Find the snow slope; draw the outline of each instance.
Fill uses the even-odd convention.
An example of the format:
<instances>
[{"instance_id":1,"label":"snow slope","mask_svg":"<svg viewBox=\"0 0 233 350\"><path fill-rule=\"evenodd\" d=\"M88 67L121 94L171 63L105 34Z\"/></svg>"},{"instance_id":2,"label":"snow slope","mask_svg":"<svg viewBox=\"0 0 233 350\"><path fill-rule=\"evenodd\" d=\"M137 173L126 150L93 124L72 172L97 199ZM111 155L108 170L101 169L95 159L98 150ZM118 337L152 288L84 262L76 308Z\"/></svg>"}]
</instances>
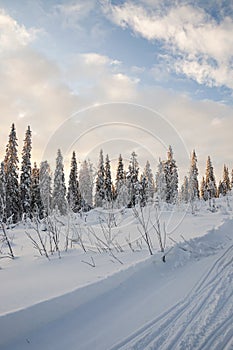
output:
<instances>
[{"instance_id":1,"label":"snow slope","mask_svg":"<svg viewBox=\"0 0 233 350\"><path fill-rule=\"evenodd\" d=\"M107 254L85 254L75 250L63 255L62 260L55 259L49 262L42 258L32 258L28 244L21 236L14 241L19 254L23 250L25 254L16 261L9 261L2 263L2 284L0 293L2 302L0 306L0 349L5 350L44 349L95 350L123 349L233 349L232 319L233 315L232 279L233 255L233 221L228 214L218 213L208 213L194 217L188 214L172 233L172 237L179 242L168 254L166 263L162 263L160 252L149 258L146 250L133 253L128 250L118 254L124 266L112 260ZM89 261L94 256L96 268L91 267L81 261ZM185 234L186 241L180 240L180 233Z\"/></svg>"}]
</instances>

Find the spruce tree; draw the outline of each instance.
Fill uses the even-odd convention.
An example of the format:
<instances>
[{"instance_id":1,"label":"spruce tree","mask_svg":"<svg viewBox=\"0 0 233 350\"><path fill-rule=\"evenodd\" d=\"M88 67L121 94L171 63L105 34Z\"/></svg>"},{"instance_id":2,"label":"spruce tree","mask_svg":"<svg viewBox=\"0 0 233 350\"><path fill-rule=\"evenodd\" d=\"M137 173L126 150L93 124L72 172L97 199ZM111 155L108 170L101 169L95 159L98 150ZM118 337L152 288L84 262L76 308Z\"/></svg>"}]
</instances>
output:
<instances>
[{"instance_id":1,"label":"spruce tree","mask_svg":"<svg viewBox=\"0 0 233 350\"><path fill-rule=\"evenodd\" d=\"M68 188L67 195L67 201L70 208L72 210L77 213L81 208L81 196L79 188L78 175L77 163L76 156L75 152L73 152L71 162L71 167L70 171Z\"/></svg>"},{"instance_id":2,"label":"spruce tree","mask_svg":"<svg viewBox=\"0 0 233 350\"><path fill-rule=\"evenodd\" d=\"M181 187L180 194L181 201L182 201L186 203L188 203L190 199L190 193L189 188L190 190L189 184L189 180L187 176L185 176L184 179L184 181Z\"/></svg>"},{"instance_id":3,"label":"spruce tree","mask_svg":"<svg viewBox=\"0 0 233 350\"><path fill-rule=\"evenodd\" d=\"M82 208L85 210L89 210L92 208L93 204L93 169L92 165L90 161L84 160L81 165L81 167L79 173L79 186L82 199Z\"/></svg>"},{"instance_id":4,"label":"spruce tree","mask_svg":"<svg viewBox=\"0 0 233 350\"><path fill-rule=\"evenodd\" d=\"M116 199L116 203L118 208L127 207L130 201L130 199L127 184L125 181L120 187L118 191L118 193Z\"/></svg>"},{"instance_id":5,"label":"spruce tree","mask_svg":"<svg viewBox=\"0 0 233 350\"><path fill-rule=\"evenodd\" d=\"M47 161L42 161L40 166L39 175L39 181L40 193L44 209L44 214L49 216L51 208L52 196L51 191L52 193L51 186L51 172L50 167Z\"/></svg>"},{"instance_id":6,"label":"spruce tree","mask_svg":"<svg viewBox=\"0 0 233 350\"><path fill-rule=\"evenodd\" d=\"M164 167L163 162L159 158L158 170L156 174L156 195L159 201L164 202L166 201L166 180L164 171Z\"/></svg>"},{"instance_id":7,"label":"spruce tree","mask_svg":"<svg viewBox=\"0 0 233 350\"><path fill-rule=\"evenodd\" d=\"M64 172L63 159L60 148L58 149L56 161L56 166L54 174L54 182L52 200L52 207L54 210L58 210L61 215L65 215L67 212L66 192L65 179Z\"/></svg>"},{"instance_id":8,"label":"spruce tree","mask_svg":"<svg viewBox=\"0 0 233 350\"><path fill-rule=\"evenodd\" d=\"M208 200L208 193L206 183L204 176L202 178L200 189L200 194L201 198L205 200L205 201Z\"/></svg>"},{"instance_id":9,"label":"spruce tree","mask_svg":"<svg viewBox=\"0 0 233 350\"><path fill-rule=\"evenodd\" d=\"M140 206L144 207L147 204L148 200L148 191L147 193L148 187L148 180L145 175L146 174L142 174L140 180Z\"/></svg>"},{"instance_id":10,"label":"spruce tree","mask_svg":"<svg viewBox=\"0 0 233 350\"><path fill-rule=\"evenodd\" d=\"M178 193L178 173L177 169L176 162L173 157L173 153L172 148L170 145L168 150L167 157L167 161L165 161L163 166L164 168L165 177L166 183L166 199L167 203L169 203L174 204L176 201Z\"/></svg>"},{"instance_id":11,"label":"spruce tree","mask_svg":"<svg viewBox=\"0 0 233 350\"><path fill-rule=\"evenodd\" d=\"M205 180L206 188L208 193L208 197L209 199L214 198L217 196L217 189L215 179L214 172L212 164L210 157L211 156L208 156L206 166L206 176Z\"/></svg>"},{"instance_id":12,"label":"spruce tree","mask_svg":"<svg viewBox=\"0 0 233 350\"><path fill-rule=\"evenodd\" d=\"M113 198L112 190L112 186L111 173L110 162L108 154L106 155L105 168L104 185L104 189L105 197L104 197L107 202L111 202Z\"/></svg>"},{"instance_id":13,"label":"spruce tree","mask_svg":"<svg viewBox=\"0 0 233 350\"><path fill-rule=\"evenodd\" d=\"M224 195L224 196L229 192L231 188L230 183L229 173L228 169L225 164L224 166L223 173L223 179L222 184L223 188L222 191L222 195Z\"/></svg>"},{"instance_id":14,"label":"spruce tree","mask_svg":"<svg viewBox=\"0 0 233 350\"><path fill-rule=\"evenodd\" d=\"M189 199L192 201L199 198L199 190L198 177L197 158L195 151L194 149L191 156L191 160L189 176L188 182L189 184Z\"/></svg>"},{"instance_id":15,"label":"spruce tree","mask_svg":"<svg viewBox=\"0 0 233 350\"><path fill-rule=\"evenodd\" d=\"M225 187L222 181L220 179L217 191L217 196L219 197L224 196L226 195L225 191Z\"/></svg>"},{"instance_id":16,"label":"spruce tree","mask_svg":"<svg viewBox=\"0 0 233 350\"><path fill-rule=\"evenodd\" d=\"M139 167L137 159L137 154L133 151L130 158L130 161L127 175L126 175L128 191L129 195L129 200L128 207L132 207L136 205L138 202L140 198L140 185L138 177L139 173Z\"/></svg>"},{"instance_id":17,"label":"spruce tree","mask_svg":"<svg viewBox=\"0 0 233 350\"><path fill-rule=\"evenodd\" d=\"M118 163L116 175L115 187L116 197L117 197L120 191L120 189L125 183L126 179L124 169L123 160L121 154L120 154L118 159Z\"/></svg>"},{"instance_id":18,"label":"spruce tree","mask_svg":"<svg viewBox=\"0 0 233 350\"><path fill-rule=\"evenodd\" d=\"M1 162L0 173L0 219L1 221L5 221L6 217L6 179L4 166L4 162Z\"/></svg>"},{"instance_id":19,"label":"spruce tree","mask_svg":"<svg viewBox=\"0 0 233 350\"><path fill-rule=\"evenodd\" d=\"M153 199L154 194L155 190L155 185L152 171L150 165L149 161L147 160L144 170L143 175L145 178L144 182L146 187L145 188L145 198L147 203L152 201Z\"/></svg>"},{"instance_id":20,"label":"spruce tree","mask_svg":"<svg viewBox=\"0 0 233 350\"><path fill-rule=\"evenodd\" d=\"M16 132L14 124L12 124L11 131L9 136L9 140L6 149L6 153L4 162L4 166L6 183L6 218L12 217L13 222L17 222L20 217L20 196L19 192L18 173L18 161L19 163L17 152L17 145L18 147L17 141Z\"/></svg>"},{"instance_id":21,"label":"spruce tree","mask_svg":"<svg viewBox=\"0 0 233 350\"><path fill-rule=\"evenodd\" d=\"M95 206L98 207L102 207L105 196L104 181L105 183L105 172L103 154L103 150L101 149L100 151L98 168L97 173L96 183L95 196Z\"/></svg>"},{"instance_id":22,"label":"spruce tree","mask_svg":"<svg viewBox=\"0 0 233 350\"><path fill-rule=\"evenodd\" d=\"M30 126L28 126L25 137L24 144L22 152L22 163L21 167L20 186L21 208L22 214L27 214L25 215L30 216L31 204L31 148L32 150L31 141L31 133Z\"/></svg>"},{"instance_id":23,"label":"spruce tree","mask_svg":"<svg viewBox=\"0 0 233 350\"><path fill-rule=\"evenodd\" d=\"M35 215L39 217L40 218L42 218L44 214L44 208L40 192L40 186L39 175L40 171L37 167L37 165L35 161L34 166L32 169L31 180L31 210L30 208L31 215Z\"/></svg>"}]
</instances>

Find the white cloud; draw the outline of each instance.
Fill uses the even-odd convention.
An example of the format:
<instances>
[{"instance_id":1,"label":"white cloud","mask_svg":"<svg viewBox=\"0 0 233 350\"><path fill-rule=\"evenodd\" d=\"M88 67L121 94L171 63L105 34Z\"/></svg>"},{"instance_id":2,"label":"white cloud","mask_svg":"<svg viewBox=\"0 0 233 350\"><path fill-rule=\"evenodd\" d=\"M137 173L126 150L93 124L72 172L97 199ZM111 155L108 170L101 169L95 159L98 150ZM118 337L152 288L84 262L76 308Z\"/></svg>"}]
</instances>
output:
<instances>
[{"instance_id":1,"label":"white cloud","mask_svg":"<svg viewBox=\"0 0 233 350\"><path fill-rule=\"evenodd\" d=\"M205 163L206 157L209 153L213 158L214 164L224 162L231 167L232 151L232 130L233 126L232 113L232 108L224 106L218 103L207 101L202 102L194 101L182 95L151 87L147 88L140 86L137 76L140 72L137 67L133 68L130 75L125 72L122 64L114 57L113 58L94 52L75 55L68 72L64 73L55 62L36 52L30 46L32 32L21 26L10 17L6 15L7 22L12 24L4 27L6 36L18 38L10 41L10 48L16 39L15 51L10 51L4 55L0 56L0 104L1 120L0 137L3 141L0 145L1 160L3 157L11 122L16 122L17 132L20 143L19 151L21 150L24 133L29 123L33 129L33 159L39 160L44 147L59 125L63 123L73 113L83 108L97 103L123 101L138 103L153 108L163 114L177 128L180 135L184 138L189 150L196 146L201 165ZM143 111L137 115L132 112L131 117L134 121L140 120L149 131L151 124L147 123ZM123 130L125 139L129 138L135 140L135 144L145 142L140 138L136 139L134 130ZM70 142L70 135L64 131L57 140L57 144L62 147L65 141ZM112 108L112 114L106 114L106 120L112 121L117 120L119 110ZM186 74L191 74L193 69L196 77L201 67L186 67ZM156 157L162 156L155 147L151 147L150 151ZM72 93L72 84L77 87L79 94ZM105 134L110 138L116 137L114 129L111 134ZM200 81L206 75L205 70L199 77ZM181 167L189 165L179 162L177 166ZM189 56L187 60L191 66L192 60ZM81 126L85 129L85 119ZM79 126L71 132L76 133ZM180 67L185 67L184 61ZM227 70L224 78L227 79ZM181 69L178 65L175 69ZM97 115L95 122L99 120ZM221 123L215 122L221 119ZM25 36L24 31L29 34Z\"/></svg>"},{"instance_id":2,"label":"white cloud","mask_svg":"<svg viewBox=\"0 0 233 350\"><path fill-rule=\"evenodd\" d=\"M16 50L22 47L26 47L29 43L33 41L38 31L39 30L37 30L33 28L27 29L22 25L20 25L2 9L0 9L0 52L3 52L11 50Z\"/></svg>"},{"instance_id":3,"label":"white cloud","mask_svg":"<svg viewBox=\"0 0 233 350\"><path fill-rule=\"evenodd\" d=\"M60 15L61 15L62 20L62 24L66 27L79 28L80 26L80 21L86 18L89 14L95 7L96 4L94 0L87 0L83 1L78 0L59 4L54 6L55 12L56 12Z\"/></svg>"},{"instance_id":4,"label":"white cloud","mask_svg":"<svg viewBox=\"0 0 233 350\"><path fill-rule=\"evenodd\" d=\"M109 65L120 65L121 63L120 61L113 59L111 59L107 56L96 53L88 53L84 54L80 54L80 58L81 56L84 60L85 64L90 65L102 66Z\"/></svg>"},{"instance_id":5,"label":"white cloud","mask_svg":"<svg viewBox=\"0 0 233 350\"><path fill-rule=\"evenodd\" d=\"M231 67L223 64L216 66L211 65L208 61L208 59L202 59L201 62L187 58L183 58L173 63L173 66L177 74L178 73L183 74L190 78L197 81L200 84L205 84L210 87L216 86L220 86L224 85L232 89L233 89L233 71Z\"/></svg>"},{"instance_id":6,"label":"white cloud","mask_svg":"<svg viewBox=\"0 0 233 350\"><path fill-rule=\"evenodd\" d=\"M74 86L78 84L79 93L86 96L90 99L94 98L95 101L109 102L115 100L127 100L135 97L136 93L136 87L140 80L133 74L130 76L122 71L121 62L116 59L113 59L107 56L96 53L79 54L74 56L71 64L67 73L68 80L73 81Z\"/></svg>"},{"instance_id":7,"label":"white cloud","mask_svg":"<svg viewBox=\"0 0 233 350\"><path fill-rule=\"evenodd\" d=\"M172 57L181 57L177 65L172 67L178 73L182 73L201 83L218 86L225 85L232 88L232 67L231 63L233 58L233 20L229 17L224 17L222 21L218 22L208 15L202 9L188 5L177 6L169 8L166 12L157 10L148 10L144 7L130 2L126 2L122 5L112 5L105 2L104 12L114 23L124 28L129 28L136 34L150 41L158 40L164 42L164 47L171 57L171 63L173 63Z\"/></svg>"},{"instance_id":8,"label":"white cloud","mask_svg":"<svg viewBox=\"0 0 233 350\"><path fill-rule=\"evenodd\" d=\"M19 140L20 149L21 149L24 133L28 124L30 124L33 131L36 130L36 134L33 140L33 153L37 159L40 159L42 148L56 127L76 109L79 101L77 97L73 97L69 89L62 80L62 73L56 63L48 59L34 50L29 44L36 38L37 29L28 29L24 26L20 24L1 9L0 14L0 103L1 125L0 136L3 141L0 145L1 160L5 150L4 148L10 128L11 123L15 121Z\"/></svg>"}]
</instances>

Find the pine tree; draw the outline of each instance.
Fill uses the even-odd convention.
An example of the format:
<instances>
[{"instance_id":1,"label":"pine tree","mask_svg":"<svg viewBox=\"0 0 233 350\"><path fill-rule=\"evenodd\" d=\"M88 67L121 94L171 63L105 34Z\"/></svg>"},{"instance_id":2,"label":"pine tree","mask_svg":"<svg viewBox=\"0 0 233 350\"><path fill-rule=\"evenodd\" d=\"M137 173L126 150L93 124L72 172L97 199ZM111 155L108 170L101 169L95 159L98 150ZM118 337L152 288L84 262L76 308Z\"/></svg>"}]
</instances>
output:
<instances>
[{"instance_id":1,"label":"pine tree","mask_svg":"<svg viewBox=\"0 0 233 350\"><path fill-rule=\"evenodd\" d=\"M64 173L63 158L60 149L58 149L56 161L56 166L54 174L54 182L52 200L52 205L53 209L58 210L61 215L65 215L67 212L66 192L65 179Z\"/></svg>"},{"instance_id":2,"label":"pine tree","mask_svg":"<svg viewBox=\"0 0 233 350\"><path fill-rule=\"evenodd\" d=\"M39 173L39 181L40 193L44 209L44 213L45 215L49 215L50 214L52 198L51 189L51 174L50 167L47 161L42 161L44 162L41 162Z\"/></svg>"},{"instance_id":3,"label":"pine tree","mask_svg":"<svg viewBox=\"0 0 233 350\"><path fill-rule=\"evenodd\" d=\"M191 156L191 160L189 176L188 182L189 184L189 197L191 201L198 199L199 199L199 190L198 177L197 158L195 151L194 149Z\"/></svg>"},{"instance_id":4,"label":"pine tree","mask_svg":"<svg viewBox=\"0 0 233 350\"><path fill-rule=\"evenodd\" d=\"M228 169L225 164L224 166L223 173L223 179L222 184L223 188L222 195L224 196L229 192L231 188L230 183L229 173Z\"/></svg>"},{"instance_id":5,"label":"pine tree","mask_svg":"<svg viewBox=\"0 0 233 350\"><path fill-rule=\"evenodd\" d=\"M169 146L167 157L167 161L163 164L164 169L166 184L166 199L167 203L169 203L174 204L176 201L178 193L178 174L177 169L176 162L173 157L173 153L172 148L173 147Z\"/></svg>"},{"instance_id":6,"label":"pine tree","mask_svg":"<svg viewBox=\"0 0 233 350\"><path fill-rule=\"evenodd\" d=\"M209 199L214 198L217 196L217 190L214 173L213 167L211 161L210 157L209 155L207 159L206 170L206 176L205 181Z\"/></svg>"},{"instance_id":7,"label":"pine tree","mask_svg":"<svg viewBox=\"0 0 233 350\"><path fill-rule=\"evenodd\" d=\"M70 171L68 188L67 195L67 201L71 210L75 211L73 212L78 212L81 208L81 194L79 189L78 174L77 163L76 156L75 152L73 152L71 162L71 167Z\"/></svg>"},{"instance_id":8,"label":"pine tree","mask_svg":"<svg viewBox=\"0 0 233 350\"><path fill-rule=\"evenodd\" d=\"M5 221L6 217L6 179L4 166L4 162L1 162L0 173L0 220Z\"/></svg>"},{"instance_id":9,"label":"pine tree","mask_svg":"<svg viewBox=\"0 0 233 350\"><path fill-rule=\"evenodd\" d=\"M155 185L153 177L153 174L150 165L149 161L147 160L144 170L143 175L145 178L144 183L145 181L145 198L147 203L152 201L153 199L154 194L155 190Z\"/></svg>"},{"instance_id":10,"label":"pine tree","mask_svg":"<svg viewBox=\"0 0 233 350\"><path fill-rule=\"evenodd\" d=\"M159 158L158 170L156 174L156 195L159 201L164 202L166 201L166 180L164 170L163 162Z\"/></svg>"},{"instance_id":11,"label":"pine tree","mask_svg":"<svg viewBox=\"0 0 233 350\"><path fill-rule=\"evenodd\" d=\"M104 197L107 202L111 202L113 198L112 193L112 186L111 173L110 162L108 154L106 155L105 168L104 185L104 190L105 194Z\"/></svg>"},{"instance_id":12,"label":"pine tree","mask_svg":"<svg viewBox=\"0 0 233 350\"><path fill-rule=\"evenodd\" d=\"M4 166L6 183L6 218L12 217L13 222L18 222L20 215L20 199L18 179L18 162L19 162L17 154L17 145L18 147L17 141L16 132L14 124L12 124L11 133L10 131L9 140L6 149L6 154L4 162Z\"/></svg>"},{"instance_id":13,"label":"pine tree","mask_svg":"<svg viewBox=\"0 0 233 350\"><path fill-rule=\"evenodd\" d=\"M32 215L36 215L40 217L38 218L42 218L44 214L44 208L40 192L40 186L39 175L40 171L37 167L36 161L32 170L31 179L31 208L30 210Z\"/></svg>"},{"instance_id":14,"label":"pine tree","mask_svg":"<svg viewBox=\"0 0 233 350\"><path fill-rule=\"evenodd\" d=\"M31 133L30 126L28 126L25 137L24 144L22 152L22 163L21 170L20 185L21 207L22 214L27 214L25 215L30 216L31 204L31 148L32 150L31 141Z\"/></svg>"},{"instance_id":15,"label":"pine tree","mask_svg":"<svg viewBox=\"0 0 233 350\"><path fill-rule=\"evenodd\" d=\"M95 206L98 207L102 207L104 198L105 198L105 191L104 186L105 172L103 156L103 150L101 149L100 151L98 168L97 173L96 183L95 196Z\"/></svg>"},{"instance_id":16,"label":"pine tree","mask_svg":"<svg viewBox=\"0 0 233 350\"><path fill-rule=\"evenodd\" d=\"M131 155L128 171L127 175L126 175L128 191L130 200L128 206L131 207L135 206L139 201L140 197L140 185L138 177L139 171L139 167L136 153L133 151Z\"/></svg>"},{"instance_id":17,"label":"pine tree","mask_svg":"<svg viewBox=\"0 0 233 350\"><path fill-rule=\"evenodd\" d=\"M85 210L89 210L92 208L93 204L93 170L92 165L90 161L84 160L81 166L79 174L79 186L82 199L82 208Z\"/></svg>"}]
</instances>

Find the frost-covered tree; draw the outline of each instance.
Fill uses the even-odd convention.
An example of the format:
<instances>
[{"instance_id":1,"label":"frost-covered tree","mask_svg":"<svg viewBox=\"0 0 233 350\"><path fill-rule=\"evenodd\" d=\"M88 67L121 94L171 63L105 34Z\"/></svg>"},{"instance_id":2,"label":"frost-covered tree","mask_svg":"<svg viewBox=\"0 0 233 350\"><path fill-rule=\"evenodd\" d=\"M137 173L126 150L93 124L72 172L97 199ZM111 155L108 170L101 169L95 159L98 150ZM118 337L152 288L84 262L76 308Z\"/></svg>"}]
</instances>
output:
<instances>
[{"instance_id":1,"label":"frost-covered tree","mask_svg":"<svg viewBox=\"0 0 233 350\"><path fill-rule=\"evenodd\" d=\"M176 162L173 157L173 151L171 146L170 145L168 150L167 157L167 161L164 162L163 166L165 175L166 185L166 199L167 203L169 203L174 204L176 201L178 193L178 173L177 169Z\"/></svg>"},{"instance_id":2,"label":"frost-covered tree","mask_svg":"<svg viewBox=\"0 0 233 350\"><path fill-rule=\"evenodd\" d=\"M200 188L200 194L201 198L205 200L205 201L208 200L208 192L205 179L203 175Z\"/></svg>"},{"instance_id":3,"label":"frost-covered tree","mask_svg":"<svg viewBox=\"0 0 233 350\"><path fill-rule=\"evenodd\" d=\"M79 188L78 173L76 156L75 152L73 152L71 162L71 167L70 171L68 188L67 195L67 201L70 208L72 210L77 213L81 208L82 203L81 194Z\"/></svg>"},{"instance_id":4,"label":"frost-covered tree","mask_svg":"<svg viewBox=\"0 0 233 350\"><path fill-rule=\"evenodd\" d=\"M5 175L4 162L1 162L0 171L0 220L5 221L6 217L6 179Z\"/></svg>"},{"instance_id":5,"label":"frost-covered tree","mask_svg":"<svg viewBox=\"0 0 233 350\"><path fill-rule=\"evenodd\" d=\"M22 215L23 214L27 214L25 215L30 216L31 206L31 151L32 147L31 134L30 126L28 126L25 137L24 144L22 152L22 163L21 167L20 186L21 208Z\"/></svg>"},{"instance_id":6,"label":"frost-covered tree","mask_svg":"<svg viewBox=\"0 0 233 350\"><path fill-rule=\"evenodd\" d=\"M184 179L184 181L181 187L180 192L180 197L181 201L186 202L184 203L188 203L190 199L190 187L189 180L187 176L185 176Z\"/></svg>"},{"instance_id":7,"label":"frost-covered tree","mask_svg":"<svg viewBox=\"0 0 233 350\"><path fill-rule=\"evenodd\" d=\"M110 162L108 154L106 155L105 168L104 185L104 197L106 201L111 202L113 198L112 190L112 186L111 171Z\"/></svg>"},{"instance_id":8,"label":"frost-covered tree","mask_svg":"<svg viewBox=\"0 0 233 350\"><path fill-rule=\"evenodd\" d=\"M223 172L222 189L222 193L221 193L224 197L231 189L230 180L229 176L229 172L227 167L228 166L224 165Z\"/></svg>"},{"instance_id":9,"label":"frost-covered tree","mask_svg":"<svg viewBox=\"0 0 233 350\"><path fill-rule=\"evenodd\" d=\"M139 192L140 198L140 205L143 207L147 204L149 199L148 194L148 180L145 175L146 174L142 174L140 180L140 188Z\"/></svg>"},{"instance_id":10,"label":"frost-covered tree","mask_svg":"<svg viewBox=\"0 0 233 350\"><path fill-rule=\"evenodd\" d=\"M13 222L18 222L20 215L20 198L18 178L18 161L19 163L17 152L17 140L15 126L16 125L12 124L11 131L9 136L9 140L6 149L6 153L4 162L4 166L6 183L6 218L12 217Z\"/></svg>"},{"instance_id":11,"label":"frost-covered tree","mask_svg":"<svg viewBox=\"0 0 233 350\"><path fill-rule=\"evenodd\" d=\"M209 199L214 198L217 196L217 189L215 179L214 172L212 164L210 157L211 156L208 156L206 166L206 175L205 182L208 194L208 197Z\"/></svg>"},{"instance_id":12,"label":"frost-covered tree","mask_svg":"<svg viewBox=\"0 0 233 350\"><path fill-rule=\"evenodd\" d=\"M160 203L161 202L165 202L166 200L166 180L164 170L163 162L159 158L158 170L156 174L156 195Z\"/></svg>"},{"instance_id":13,"label":"frost-covered tree","mask_svg":"<svg viewBox=\"0 0 233 350\"><path fill-rule=\"evenodd\" d=\"M123 161L121 154L120 153L118 160L118 162L116 174L115 188L116 196L117 197L120 191L120 188L125 184L126 178L124 170L124 166Z\"/></svg>"},{"instance_id":14,"label":"frost-covered tree","mask_svg":"<svg viewBox=\"0 0 233 350\"><path fill-rule=\"evenodd\" d=\"M129 196L129 201L128 206L131 207L135 206L139 201L140 197L140 185L138 177L139 173L139 167L137 159L137 154L133 151L131 155L129 165L128 172L126 176Z\"/></svg>"},{"instance_id":15,"label":"frost-covered tree","mask_svg":"<svg viewBox=\"0 0 233 350\"><path fill-rule=\"evenodd\" d=\"M52 198L52 207L53 209L58 210L61 215L65 215L67 212L66 192L65 179L64 172L63 159L60 148L58 149L56 161L56 165L54 175L54 182Z\"/></svg>"},{"instance_id":16,"label":"frost-covered tree","mask_svg":"<svg viewBox=\"0 0 233 350\"><path fill-rule=\"evenodd\" d=\"M222 181L220 179L217 191L217 196L219 197L224 196L226 195L225 191L225 187Z\"/></svg>"},{"instance_id":17,"label":"frost-covered tree","mask_svg":"<svg viewBox=\"0 0 233 350\"><path fill-rule=\"evenodd\" d=\"M95 205L96 207L100 207L104 204L103 203L105 196L104 181L105 183L105 172L103 154L103 150L101 149L100 151L98 168L97 173L96 181L95 198Z\"/></svg>"},{"instance_id":18,"label":"frost-covered tree","mask_svg":"<svg viewBox=\"0 0 233 350\"><path fill-rule=\"evenodd\" d=\"M191 161L189 175L188 183L189 185L189 200L193 201L199 198L199 190L198 177L197 158L195 151L194 149L191 156Z\"/></svg>"},{"instance_id":19,"label":"frost-covered tree","mask_svg":"<svg viewBox=\"0 0 233 350\"><path fill-rule=\"evenodd\" d=\"M50 214L52 198L51 181L51 172L50 167L47 161L42 161L40 166L39 175L39 181L40 193L44 209L45 215L49 215Z\"/></svg>"},{"instance_id":20,"label":"frost-covered tree","mask_svg":"<svg viewBox=\"0 0 233 350\"><path fill-rule=\"evenodd\" d=\"M93 205L93 169L92 165L90 161L84 160L81 165L79 173L79 186L82 199L82 208L89 210Z\"/></svg>"},{"instance_id":21,"label":"frost-covered tree","mask_svg":"<svg viewBox=\"0 0 233 350\"><path fill-rule=\"evenodd\" d=\"M147 160L143 173L143 177L145 177L145 181L144 179L145 185L145 195L146 203L150 202L154 199L153 198L155 190L155 185L153 175L149 161Z\"/></svg>"},{"instance_id":22,"label":"frost-covered tree","mask_svg":"<svg viewBox=\"0 0 233 350\"><path fill-rule=\"evenodd\" d=\"M32 215L40 216L38 217L41 218L42 218L44 214L44 208L40 192L40 183L39 176L40 172L37 166L36 162L35 161L34 166L32 169L31 180L31 207L30 211Z\"/></svg>"},{"instance_id":23,"label":"frost-covered tree","mask_svg":"<svg viewBox=\"0 0 233 350\"><path fill-rule=\"evenodd\" d=\"M126 207L130 201L130 199L128 189L126 182L122 184L118 191L118 193L116 199L116 204L118 208Z\"/></svg>"}]
</instances>

